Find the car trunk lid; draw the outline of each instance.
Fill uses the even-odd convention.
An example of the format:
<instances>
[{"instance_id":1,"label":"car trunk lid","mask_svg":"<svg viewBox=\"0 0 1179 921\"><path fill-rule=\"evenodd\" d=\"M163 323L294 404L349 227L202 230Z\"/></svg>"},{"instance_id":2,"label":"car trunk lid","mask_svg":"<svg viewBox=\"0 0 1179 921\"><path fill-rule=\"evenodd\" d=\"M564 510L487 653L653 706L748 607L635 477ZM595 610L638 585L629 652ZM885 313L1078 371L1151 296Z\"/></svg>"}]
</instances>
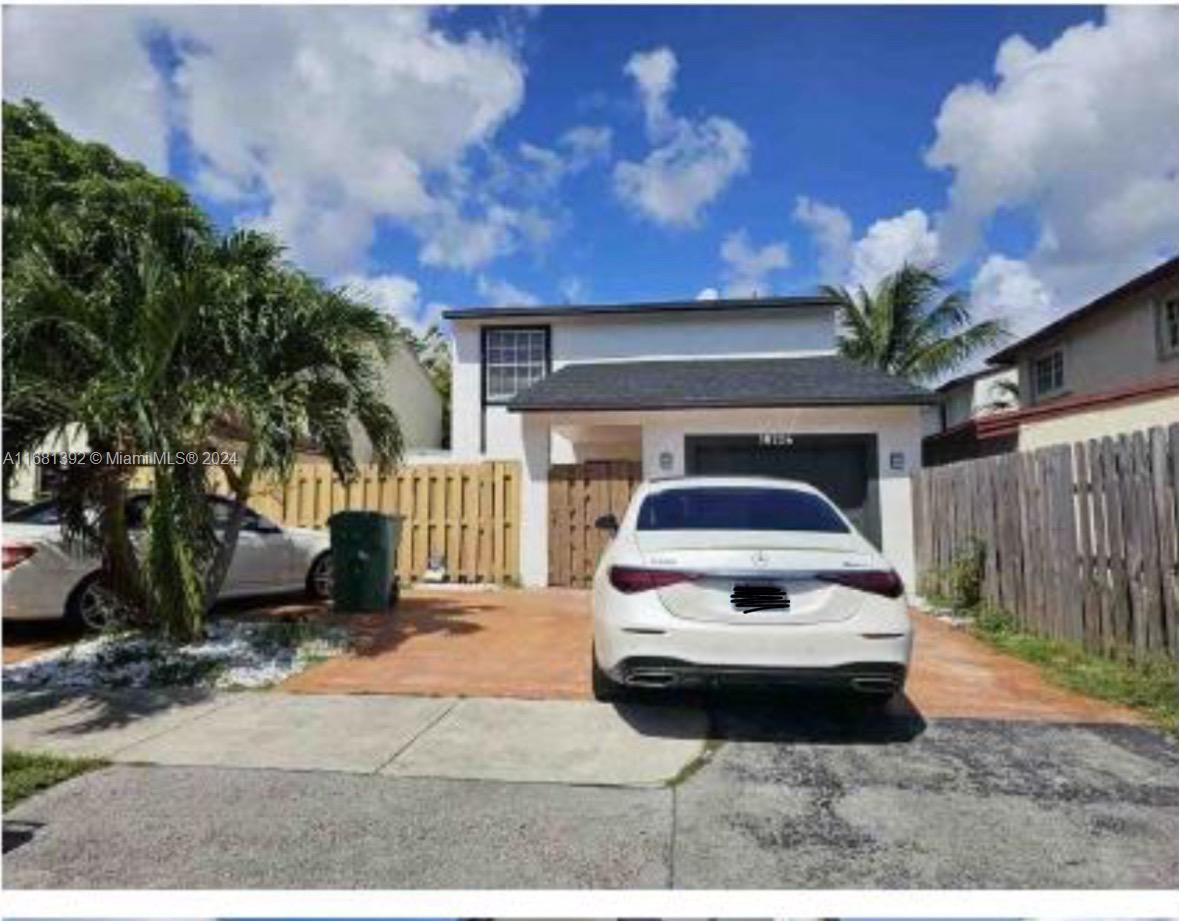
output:
<instances>
[{"instance_id":1,"label":"car trunk lid","mask_svg":"<svg viewBox=\"0 0 1179 921\"><path fill-rule=\"evenodd\" d=\"M668 531L639 532L636 540L646 566L692 573L691 578L657 589L659 599L671 615L691 620L744 624L801 625L841 621L853 617L865 600L862 593L820 578L817 574L834 570L879 568L879 563L856 535L797 531Z\"/></svg>"}]
</instances>

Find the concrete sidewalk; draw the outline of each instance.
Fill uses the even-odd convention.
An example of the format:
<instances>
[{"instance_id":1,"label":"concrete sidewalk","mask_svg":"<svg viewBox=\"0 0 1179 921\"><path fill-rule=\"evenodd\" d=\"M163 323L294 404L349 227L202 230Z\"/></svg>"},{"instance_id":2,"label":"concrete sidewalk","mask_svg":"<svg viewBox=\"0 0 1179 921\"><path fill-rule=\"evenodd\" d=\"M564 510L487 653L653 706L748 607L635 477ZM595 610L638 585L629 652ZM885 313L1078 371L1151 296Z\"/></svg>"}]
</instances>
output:
<instances>
[{"instance_id":1,"label":"concrete sidewalk","mask_svg":"<svg viewBox=\"0 0 1179 921\"><path fill-rule=\"evenodd\" d=\"M702 755L708 730L707 714L697 709L635 705L617 707L583 701L534 701L391 696L281 694L272 692L203 694L194 692L116 691L72 697L45 693L8 693L4 700L5 745L16 749L102 757L117 763L202 767L327 771L398 776L644 787L665 785Z\"/></svg>"}]
</instances>

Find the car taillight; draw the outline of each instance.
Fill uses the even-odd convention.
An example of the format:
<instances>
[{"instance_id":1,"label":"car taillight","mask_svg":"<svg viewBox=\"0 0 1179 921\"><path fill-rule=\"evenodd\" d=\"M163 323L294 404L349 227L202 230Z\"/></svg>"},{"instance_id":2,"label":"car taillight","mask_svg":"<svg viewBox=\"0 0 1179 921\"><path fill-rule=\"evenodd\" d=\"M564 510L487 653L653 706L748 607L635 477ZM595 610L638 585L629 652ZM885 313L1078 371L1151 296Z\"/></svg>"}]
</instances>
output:
<instances>
[{"instance_id":1,"label":"car taillight","mask_svg":"<svg viewBox=\"0 0 1179 921\"><path fill-rule=\"evenodd\" d=\"M904 592L903 582L894 570L840 570L822 572L817 575L820 580L879 595L890 598L900 598Z\"/></svg>"},{"instance_id":2,"label":"car taillight","mask_svg":"<svg viewBox=\"0 0 1179 921\"><path fill-rule=\"evenodd\" d=\"M692 580L697 577L695 573L681 571L663 570L626 566L612 566L609 572L610 581L614 588L625 593L633 593L666 587L678 583Z\"/></svg>"},{"instance_id":3,"label":"car taillight","mask_svg":"<svg viewBox=\"0 0 1179 921\"><path fill-rule=\"evenodd\" d=\"M3 570L7 570L12 568L33 556L36 552L36 548L32 546L20 544L12 545L5 544L2 549L3 557Z\"/></svg>"}]
</instances>

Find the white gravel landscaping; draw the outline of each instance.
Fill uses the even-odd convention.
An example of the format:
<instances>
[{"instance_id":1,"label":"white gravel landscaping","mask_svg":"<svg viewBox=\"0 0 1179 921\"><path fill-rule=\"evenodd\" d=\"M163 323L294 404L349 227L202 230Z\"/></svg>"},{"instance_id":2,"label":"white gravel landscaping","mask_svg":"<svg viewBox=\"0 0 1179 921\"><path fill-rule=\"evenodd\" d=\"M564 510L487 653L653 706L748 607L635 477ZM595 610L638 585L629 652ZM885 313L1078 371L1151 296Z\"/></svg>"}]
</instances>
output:
<instances>
[{"instance_id":1,"label":"white gravel landscaping","mask_svg":"<svg viewBox=\"0 0 1179 921\"><path fill-rule=\"evenodd\" d=\"M3 683L7 689L41 689L95 690L104 688L197 687L224 689L263 688L277 683L324 659L347 652L351 640L346 629L308 623L256 622L221 620L208 623L204 641L179 646L136 632L101 635L3 667Z\"/></svg>"}]
</instances>

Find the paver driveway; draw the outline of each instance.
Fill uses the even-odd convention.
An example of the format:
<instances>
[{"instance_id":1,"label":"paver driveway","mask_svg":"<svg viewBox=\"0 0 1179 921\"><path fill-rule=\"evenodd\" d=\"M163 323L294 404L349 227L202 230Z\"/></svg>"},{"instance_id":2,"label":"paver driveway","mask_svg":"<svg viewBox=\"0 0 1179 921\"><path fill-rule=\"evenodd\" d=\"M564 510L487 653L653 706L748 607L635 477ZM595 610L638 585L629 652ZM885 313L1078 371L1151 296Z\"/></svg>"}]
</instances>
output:
<instances>
[{"instance_id":1,"label":"paver driveway","mask_svg":"<svg viewBox=\"0 0 1179 921\"><path fill-rule=\"evenodd\" d=\"M358 656L326 663L291 684L304 693L140 695L131 704L5 695L5 735L26 747L102 753L119 762L33 797L5 815L5 883L11 887L271 887L477 888L481 887L936 888L1172 888L1179 874L1179 746L1129 713L1046 685L1032 667L1003 657L959 631L922 617L908 695L880 715L808 693L670 697L652 706L610 707L582 699L589 625L584 593L503 591L414 593L396 616L353 620L369 644ZM540 681L517 674L525 662L539 662ZM414 689L420 696L363 693ZM565 695L565 700L509 699Z\"/></svg>"},{"instance_id":2,"label":"paver driveway","mask_svg":"<svg viewBox=\"0 0 1179 921\"><path fill-rule=\"evenodd\" d=\"M286 681L283 690L317 693L392 693L443 696L477 696L537 699L589 699L588 664L591 633L589 592L569 589L483 591L441 590L408 592L393 615L363 615L353 623L363 637L359 654L326 662ZM1043 680L1034 666L1003 656L968 635L928 616L916 614L917 638L914 664L908 687L910 705L926 717L968 717L1059 721L1140 722L1133 712L1054 687Z\"/></svg>"}]
</instances>

